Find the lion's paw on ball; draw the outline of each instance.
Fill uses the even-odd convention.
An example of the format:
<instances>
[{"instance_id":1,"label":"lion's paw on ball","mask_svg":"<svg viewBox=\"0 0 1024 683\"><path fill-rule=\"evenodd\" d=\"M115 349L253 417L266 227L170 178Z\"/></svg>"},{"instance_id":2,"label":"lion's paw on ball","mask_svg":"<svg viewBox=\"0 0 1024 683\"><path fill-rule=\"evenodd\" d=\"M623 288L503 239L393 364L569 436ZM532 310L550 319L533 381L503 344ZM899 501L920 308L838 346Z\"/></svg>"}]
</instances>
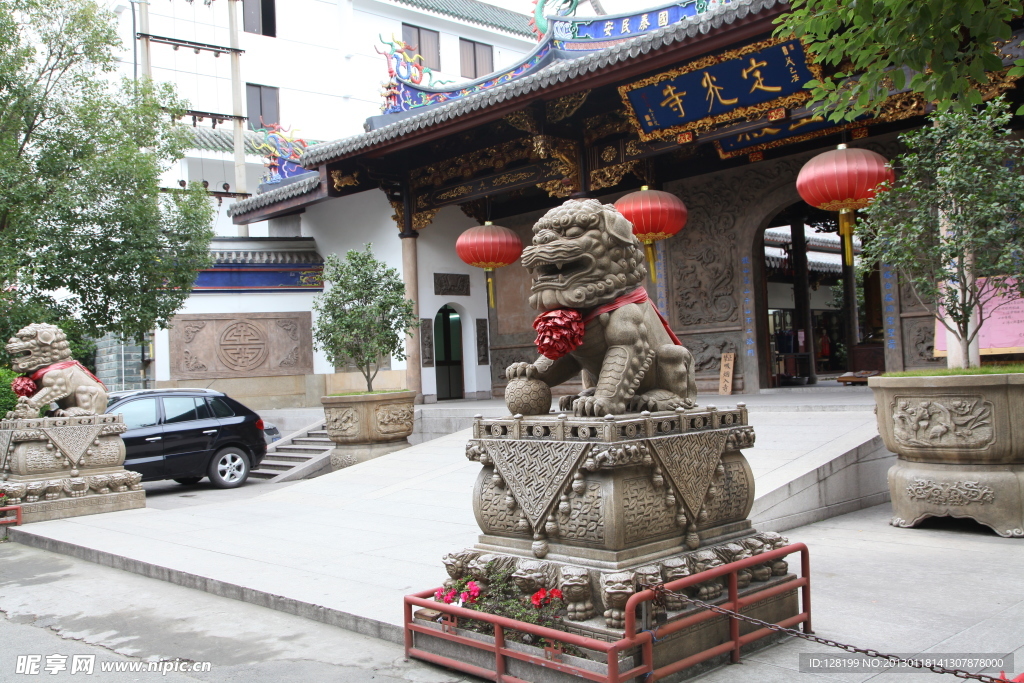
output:
<instances>
[{"instance_id":1,"label":"lion's paw on ball","mask_svg":"<svg viewBox=\"0 0 1024 683\"><path fill-rule=\"evenodd\" d=\"M505 391L505 399L506 405L511 414L534 415L548 414L551 406L551 389L544 381L537 379L516 378L508 381Z\"/></svg>"}]
</instances>

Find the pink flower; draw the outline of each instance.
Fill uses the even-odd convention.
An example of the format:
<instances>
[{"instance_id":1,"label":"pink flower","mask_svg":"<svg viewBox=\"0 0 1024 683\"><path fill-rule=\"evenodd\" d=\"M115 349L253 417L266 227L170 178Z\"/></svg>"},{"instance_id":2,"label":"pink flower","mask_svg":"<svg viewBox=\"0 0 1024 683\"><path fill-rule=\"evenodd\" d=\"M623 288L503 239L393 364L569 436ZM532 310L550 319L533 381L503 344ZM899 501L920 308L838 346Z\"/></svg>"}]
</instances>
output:
<instances>
[{"instance_id":1,"label":"pink flower","mask_svg":"<svg viewBox=\"0 0 1024 683\"><path fill-rule=\"evenodd\" d=\"M476 598L480 596L481 591L479 586L476 582L471 580L467 584L467 588L471 597Z\"/></svg>"},{"instance_id":2,"label":"pink flower","mask_svg":"<svg viewBox=\"0 0 1024 683\"><path fill-rule=\"evenodd\" d=\"M549 359L556 360L576 349L582 344L585 326L579 311L575 309L555 309L539 314L533 324L534 329L539 333L535 343L540 353Z\"/></svg>"},{"instance_id":3,"label":"pink flower","mask_svg":"<svg viewBox=\"0 0 1024 683\"><path fill-rule=\"evenodd\" d=\"M547 604L550 602L550 598L548 598L546 589L542 588L531 596L531 602L535 608L540 608L543 604Z\"/></svg>"},{"instance_id":4,"label":"pink flower","mask_svg":"<svg viewBox=\"0 0 1024 683\"><path fill-rule=\"evenodd\" d=\"M447 593L445 593L443 597L443 601L447 604L452 604L455 600L456 592L454 589L450 589Z\"/></svg>"},{"instance_id":5,"label":"pink flower","mask_svg":"<svg viewBox=\"0 0 1024 683\"><path fill-rule=\"evenodd\" d=\"M550 597L553 599L559 599L559 600L563 599L563 595L561 591L557 588L550 591Z\"/></svg>"}]
</instances>

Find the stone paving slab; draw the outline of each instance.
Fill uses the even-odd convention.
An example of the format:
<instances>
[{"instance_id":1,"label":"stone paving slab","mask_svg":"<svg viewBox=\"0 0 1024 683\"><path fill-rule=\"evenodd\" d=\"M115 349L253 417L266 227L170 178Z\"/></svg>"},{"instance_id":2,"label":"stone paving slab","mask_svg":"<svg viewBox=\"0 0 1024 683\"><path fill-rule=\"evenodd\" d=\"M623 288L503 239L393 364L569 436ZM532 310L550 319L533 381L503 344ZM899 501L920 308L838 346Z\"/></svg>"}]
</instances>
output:
<instances>
[{"instance_id":1,"label":"stone paving slab","mask_svg":"<svg viewBox=\"0 0 1024 683\"><path fill-rule=\"evenodd\" d=\"M468 429L317 478L269 489L262 495L174 509L147 509L39 523L9 530L13 540L317 620L396 642L401 640L401 597L439 584L445 576L440 559L445 553L475 544L479 531L472 512L470 494L480 466L464 458ZM824 413L751 413L751 421L758 433L757 446L747 452L759 486L782 472L802 473L813 470L823 458L840 456L849 443L874 437L874 416L868 410Z\"/></svg>"}]
</instances>

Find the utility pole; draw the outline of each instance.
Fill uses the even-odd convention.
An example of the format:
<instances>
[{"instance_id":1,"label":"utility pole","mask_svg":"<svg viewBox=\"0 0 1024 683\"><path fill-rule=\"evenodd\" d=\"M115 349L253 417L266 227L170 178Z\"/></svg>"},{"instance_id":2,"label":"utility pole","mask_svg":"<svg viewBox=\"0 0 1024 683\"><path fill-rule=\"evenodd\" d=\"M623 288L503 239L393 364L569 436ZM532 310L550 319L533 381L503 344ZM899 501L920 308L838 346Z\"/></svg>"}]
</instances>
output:
<instances>
[{"instance_id":1,"label":"utility pole","mask_svg":"<svg viewBox=\"0 0 1024 683\"><path fill-rule=\"evenodd\" d=\"M247 192L244 140L245 124L243 118L242 83L241 79L238 22L238 5L240 0L228 0L228 5L231 60L232 109L234 129L233 144L235 176L234 192L241 193ZM247 225L238 225L238 233L239 237L249 237L249 230Z\"/></svg>"},{"instance_id":2,"label":"utility pole","mask_svg":"<svg viewBox=\"0 0 1024 683\"><path fill-rule=\"evenodd\" d=\"M133 38L142 41L141 61L142 73L144 77L152 79L151 44L149 37L150 33L148 12L149 4L148 0L135 0L138 6L139 24L139 32L143 37L134 36Z\"/></svg>"}]
</instances>

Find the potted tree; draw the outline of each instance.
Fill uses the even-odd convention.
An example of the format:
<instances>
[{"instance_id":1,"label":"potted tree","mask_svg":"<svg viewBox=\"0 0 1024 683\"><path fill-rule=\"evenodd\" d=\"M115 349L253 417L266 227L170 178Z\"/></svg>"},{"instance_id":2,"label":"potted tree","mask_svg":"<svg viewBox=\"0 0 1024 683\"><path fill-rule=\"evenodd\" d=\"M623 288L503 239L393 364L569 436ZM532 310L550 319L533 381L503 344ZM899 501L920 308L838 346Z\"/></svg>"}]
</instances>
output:
<instances>
[{"instance_id":1,"label":"potted tree","mask_svg":"<svg viewBox=\"0 0 1024 683\"><path fill-rule=\"evenodd\" d=\"M334 254L326 258L323 277L329 287L313 303L317 315L313 333L316 346L324 352L335 367L343 367L352 362L365 377L367 391L322 397L326 418L326 431L336 444L382 444L405 441L413 431L415 391L374 391L373 385L382 359L405 360L405 337L417 323L413 302L405 297L404 285L397 271L373 257L371 245L367 244L364 251L349 250L344 261Z\"/></svg>"},{"instance_id":2,"label":"potted tree","mask_svg":"<svg viewBox=\"0 0 1024 683\"><path fill-rule=\"evenodd\" d=\"M896 526L912 526L929 516L968 517L991 527L1002 536L1024 537L1024 376L1022 367L981 366L967 351L986 322L1024 295L1024 179L1021 173L1023 143L1011 136L1007 104L997 99L977 112L950 111L934 114L931 125L901 136L909 150L895 161L900 172L897 182L868 207L863 225L865 263L886 262L924 303L937 305L937 319L950 338L949 368L882 376L868 380L875 395L879 429L888 449L899 455L888 475Z\"/></svg>"}]
</instances>

